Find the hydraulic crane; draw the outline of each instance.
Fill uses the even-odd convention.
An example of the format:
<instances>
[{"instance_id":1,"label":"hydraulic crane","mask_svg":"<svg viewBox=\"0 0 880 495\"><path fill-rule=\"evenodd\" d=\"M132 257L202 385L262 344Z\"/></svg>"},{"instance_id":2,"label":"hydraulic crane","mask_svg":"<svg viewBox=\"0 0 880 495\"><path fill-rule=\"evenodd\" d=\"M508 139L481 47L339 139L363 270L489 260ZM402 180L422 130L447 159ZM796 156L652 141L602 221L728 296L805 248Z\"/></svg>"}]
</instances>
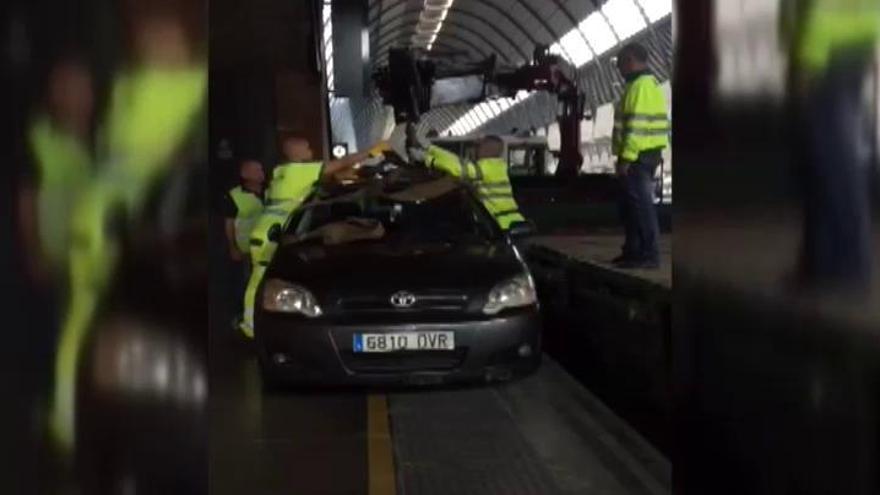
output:
<instances>
[{"instance_id":1,"label":"hydraulic crane","mask_svg":"<svg viewBox=\"0 0 880 495\"><path fill-rule=\"evenodd\" d=\"M513 96L519 91L545 91L556 95L559 106L557 117L560 135L560 157L555 176L567 178L576 176L583 162L583 157L580 150L581 136L581 122L584 116L585 94L568 74L574 72L569 64L557 55L550 53L548 47L539 45L534 51L532 60L528 64L512 69L497 69L494 56L472 67L441 71L431 59L417 59L411 50L399 49L389 51L389 65L376 72L374 79L384 101L395 108L395 118L398 123L416 124L422 115L431 109L432 89L435 80L453 77L479 76L482 80L483 89L480 97L465 99L472 104L497 96Z\"/></svg>"}]
</instances>

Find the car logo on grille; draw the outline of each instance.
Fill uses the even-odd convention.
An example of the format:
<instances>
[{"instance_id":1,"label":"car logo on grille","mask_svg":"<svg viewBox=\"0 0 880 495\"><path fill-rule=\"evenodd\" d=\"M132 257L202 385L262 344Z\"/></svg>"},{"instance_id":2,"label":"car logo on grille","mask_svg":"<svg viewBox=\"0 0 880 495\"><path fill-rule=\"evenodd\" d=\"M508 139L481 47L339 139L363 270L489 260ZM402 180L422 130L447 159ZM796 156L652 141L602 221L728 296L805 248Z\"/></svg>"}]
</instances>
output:
<instances>
[{"instance_id":1,"label":"car logo on grille","mask_svg":"<svg viewBox=\"0 0 880 495\"><path fill-rule=\"evenodd\" d=\"M394 307L401 308L407 308L411 307L415 304L417 300L415 295L409 292L405 291L401 291L394 294L390 297L390 302Z\"/></svg>"}]
</instances>

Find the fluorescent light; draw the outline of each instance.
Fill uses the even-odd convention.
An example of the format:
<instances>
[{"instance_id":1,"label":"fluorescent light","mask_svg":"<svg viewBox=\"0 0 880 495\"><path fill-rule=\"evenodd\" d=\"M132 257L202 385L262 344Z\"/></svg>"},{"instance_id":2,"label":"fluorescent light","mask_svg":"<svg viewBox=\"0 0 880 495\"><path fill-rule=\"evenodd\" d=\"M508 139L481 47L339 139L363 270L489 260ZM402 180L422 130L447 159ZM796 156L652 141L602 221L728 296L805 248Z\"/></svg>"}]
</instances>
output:
<instances>
[{"instance_id":1,"label":"fluorescent light","mask_svg":"<svg viewBox=\"0 0 880 495\"><path fill-rule=\"evenodd\" d=\"M585 19L579 25L579 29L583 32L590 44L597 54L601 54L607 51L616 45L617 41L608 24L599 12L594 12Z\"/></svg>"},{"instance_id":2,"label":"fluorescent light","mask_svg":"<svg viewBox=\"0 0 880 495\"><path fill-rule=\"evenodd\" d=\"M628 38L647 27L647 25L641 13L633 0L610 0L601 8L603 12L621 40Z\"/></svg>"},{"instance_id":3,"label":"fluorescent light","mask_svg":"<svg viewBox=\"0 0 880 495\"><path fill-rule=\"evenodd\" d=\"M672 12L672 0L638 0L650 22L655 22L659 20Z\"/></svg>"}]
</instances>

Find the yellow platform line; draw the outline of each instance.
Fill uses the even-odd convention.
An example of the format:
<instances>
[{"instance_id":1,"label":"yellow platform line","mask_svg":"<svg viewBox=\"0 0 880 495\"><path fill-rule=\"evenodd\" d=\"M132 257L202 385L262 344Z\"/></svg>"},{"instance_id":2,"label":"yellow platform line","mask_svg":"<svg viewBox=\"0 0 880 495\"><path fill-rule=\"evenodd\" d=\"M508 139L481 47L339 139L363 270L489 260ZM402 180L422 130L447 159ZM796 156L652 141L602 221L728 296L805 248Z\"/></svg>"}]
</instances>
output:
<instances>
[{"instance_id":1,"label":"yellow platform line","mask_svg":"<svg viewBox=\"0 0 880 495\"><path fill-rule=\"evenodd\" d=\"M387 396L383 394L369 394L367 408L368 421L367 428L368 452L368 495L396 495L396 480L388 410Z\"/></svg>"}]
</instances>

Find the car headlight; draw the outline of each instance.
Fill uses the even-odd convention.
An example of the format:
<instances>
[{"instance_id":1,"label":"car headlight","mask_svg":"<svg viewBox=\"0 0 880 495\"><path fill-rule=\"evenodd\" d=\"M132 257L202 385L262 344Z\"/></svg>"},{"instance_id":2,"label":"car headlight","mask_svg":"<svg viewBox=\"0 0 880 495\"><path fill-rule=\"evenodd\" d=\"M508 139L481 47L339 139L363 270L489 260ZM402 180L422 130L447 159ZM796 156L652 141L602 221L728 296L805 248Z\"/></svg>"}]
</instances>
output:
<instances>
[{"instance_id":1,"label":"car headlight","mask_svg":"<svg viewBox=\"0 0 880 495\"><path fill-rule=\"evenodd\" d=\"M276 279L271 279L266 281L262 299L264 309L268 311L292 313L299 313L311 318L317 317L322 315L322 311L316 299L311 292L301 286Z\"/></svg>"},{"instance_id":2,"label":"car headlight","mask_svg":"<svg viewBox=\"0 0 880 495\"><path fill-rule=\"evenodd\" d=\"M489 293L483 312L489 315L494 315L505 309L534 305L537 301L537 297L535 287L531 276L527 274L521 274L496 285Z\"/></svg>"}]
</instances>

